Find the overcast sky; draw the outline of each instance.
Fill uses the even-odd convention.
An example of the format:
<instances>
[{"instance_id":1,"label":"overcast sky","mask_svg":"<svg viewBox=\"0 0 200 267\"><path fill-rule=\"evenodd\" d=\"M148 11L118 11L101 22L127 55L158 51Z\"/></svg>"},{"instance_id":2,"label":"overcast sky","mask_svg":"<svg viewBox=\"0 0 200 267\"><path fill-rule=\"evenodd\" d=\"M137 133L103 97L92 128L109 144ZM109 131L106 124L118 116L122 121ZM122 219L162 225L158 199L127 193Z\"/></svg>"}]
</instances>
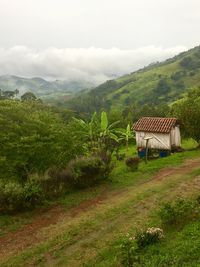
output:
<instances>
[{"instance_id":1,"label":"overcast sky","mask_svg":"<svg viewBox=\"0 0 200 267\"><path fill-rule=\"evenodd\" d=\"M0 75L7 74L26 76L41 76L45 78L78 79L91 79L99 82L115 75L121 75L158 60L162 60L199 44L200 6L200 0L0 0Z\"/></svg>"}]
</instances>

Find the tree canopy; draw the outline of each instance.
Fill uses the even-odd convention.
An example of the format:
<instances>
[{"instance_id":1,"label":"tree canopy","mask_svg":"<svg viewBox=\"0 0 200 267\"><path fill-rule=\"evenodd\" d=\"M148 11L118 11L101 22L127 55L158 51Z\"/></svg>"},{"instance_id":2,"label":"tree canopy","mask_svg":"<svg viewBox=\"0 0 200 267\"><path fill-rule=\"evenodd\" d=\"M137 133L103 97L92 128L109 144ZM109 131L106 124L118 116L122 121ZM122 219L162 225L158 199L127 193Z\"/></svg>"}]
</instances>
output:
<instances>
[{"instance_id":1,"label":"tree canopy","mask_svg":"<svg viewBox=\"0 0 200 267\"><path fill-rule=\"evenodd\" d=\"M200 145L200 93L200 88L194 88L196 89L191 89L188 93L186 97L178 101L173 105L172 110L172 114L179 118L182 124L183 131L185 135L185 136L190 137L197 141Z\"/></svg>"},{"instance_id":2,"label":"tree canopy","mask_svg":"<svg viewBox=\"0 0 200 267\"><path fill-rule=\"evenodd\" d=\"M32 172L43 172L53 165L59 166L65 163L77 154L81 153L81 145L79 148L79 143L74 141L74 137L69 126L63 122L62 118L56 113L51 110L51 108L36 102L24 102L8 100L1 101L0 110L0 148L1 146L0 154L0 170L1 168L0 176L3 178L11 176L25 177Z\"/></svg>"}]
</instances>

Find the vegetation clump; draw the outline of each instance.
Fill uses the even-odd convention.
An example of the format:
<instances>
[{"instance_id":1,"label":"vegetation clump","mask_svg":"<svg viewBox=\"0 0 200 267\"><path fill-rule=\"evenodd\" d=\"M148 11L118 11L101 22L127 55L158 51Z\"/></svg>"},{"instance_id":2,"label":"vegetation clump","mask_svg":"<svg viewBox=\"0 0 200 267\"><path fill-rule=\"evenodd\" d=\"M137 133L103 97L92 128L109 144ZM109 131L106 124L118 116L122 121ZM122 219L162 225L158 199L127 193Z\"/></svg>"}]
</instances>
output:
<instances>
[{"instance_id":1,"label":"vegetation clump","mask_svg":"<svg viewBox=\"0 0 200 267\"><path fill-rule=\"evenodd\" d=\"M135 241L135 237L134 237L128 233L126 236L125 235L121 241L119 248L118 257L117 257L122 265L127 267L131 267L134 266L134 263L138 262L139 257L138 256L138 249Z\"/></svg>"},{"instance_id":2,"label":"vegetation clump","mask_svg":"<svg viewBox=\"0 0 200 267\"><path fill-rule=\"evenodd\" d=\"M172 107L171 113L175 116L180 119L181 125L182 133L187 137L193 138L200 146L200 133L199 129L200 125L200 88L197 88L189 90L187 96L180 100L175 103ZM190 114L190 116L187 115Z\"/></svg>"},{"instance_id":3,"label":"vegetation clump","mask_svg":"<svg viewBox=\"0 0 200 267\"><path fill-rule=\"evenodd\" d=\"M32 209L33 208L37 205L41 204L44 199L43 198L42 190L40 186L37 182L28 180L24 185L23 185L15 181L10 181L6 183L2 181L0 181L0 211L3 213L15 212L28 209Z\"/></svg>"},{"instance_id":4,"label":"vegetation clump","mask_svg":"<svg viewBox=\"0 0 200 267\"><path fill-rule=\"evenodd\" d=\"M118 256L122 265L127 267L140 266L174 266L175 262L179 266L178 262L183 263L184 261L184 256L188 262L192 262L191 258L185 250L186 248L191 250L191 252L194 256L194 262L199 262L199 217L200 213L199 200L199 196L196 200L184 199L176 199L176 201L164 203L158 213L164 226L169 226L165 228L165 237L162 228L155 227L151 227L144 230L136 231L135 235L126 234L120 242ZM167 242L160 243L168 234L176 233L180 231L179 235L176 235L174 244L170 239L169 246ZM184 237L184 230L188 228L185 235L186 240L191 239L195 241L195 245L190 247L185 240L179 240L182 234ZM178 243L178 248L174 247L172 250L170 245L176 246ZM173 258L170 257L173 253ZM170 249L171 252L167 251Z\"/></svg>"},{"instance_id":5,"label":"vegetation clump","mask_svg":"<svg viewBox=\"0 0 200 267\"><path fill-rule=\"evenodd\" d=\"M164 238L163 230L160 228L151 227L144 230L136 232L138 233L134 236L128 234L124 237L123 238L120 244L120 250L118 256L123 266L129 267L136 266L134 265L139 266L140 258L140 254L142 250L143 249L148 246L159 242Z\"/></svg>"},{"instance_id":6,"label":"vegetation clump","mask_svg":"<svg viewBox=\"0 0 200 267\"><path fill-rule=\"evenodd\" d=\"M151 228L146 229L148 230L138 232L135 237L136 241L137 244L139 248L143 248L149 245L156 243L160 241L164 238L163 230L160 228L151 227Z\"/></svg>"},{"instance_id":7,"label":"vegetation clump","mask_svg":"<svg viewBox=\"0 0 200 267\"><path fill-rule=\"evenodd\" d=\"M108 170L106 164L98 157L92 156L88 156L90 157L80 157L72 160L68 163L67 168L60 173L65 184L70 186L79 188L83 188L94 185L101 181L102 181L106 178L108 174Z\"/></svg>"},{"instance_id":8,"label":"vegetation clump","mask_svg":"<svg viewBox=\"0 0 200 267\"><path fill-rule=\"evenodd\" d=\"M158 213L160 217L163 224L168 225L177 225L187 221L189 219L191 219L197 215L199 207L196 202L188 200L180 199L178 199L173 202L168 202L163 205L160 209Z\"/></svg>"},{"instance_id":9,"label":"vegetation clump","mask_svg":"<svg viewBox=\"0 0 200 267\"><path fill-rule=\"evenodd\" d=\"M125 162L127 166L128 167L132 170L134 171L137 170L139 165L140 159L139 157L130 157L128 158L127 158Z\"/></svg>"}]
</instances>

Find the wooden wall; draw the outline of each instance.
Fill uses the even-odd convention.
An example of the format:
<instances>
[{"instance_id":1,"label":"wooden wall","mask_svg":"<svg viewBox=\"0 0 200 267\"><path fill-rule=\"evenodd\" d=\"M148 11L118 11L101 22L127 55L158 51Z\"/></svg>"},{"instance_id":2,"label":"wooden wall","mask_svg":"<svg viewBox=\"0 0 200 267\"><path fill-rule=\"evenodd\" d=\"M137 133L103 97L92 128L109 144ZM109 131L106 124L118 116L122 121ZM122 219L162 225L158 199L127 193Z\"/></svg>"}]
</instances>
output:
<instances>
[{"instance_id":1,"label":"wooden wall","mask_svg":"<svg viewBox=\"0 0 200 267\"><path fill-rule=\"evenodd\" d=\"M181 145L181 140L179 127L177 125L176 127L172 129L170 133L164 134L166 133L159 133L141 132L136 132L136 141L137 147L140 147L145 148L146 146L146 138L152 137L153 138L149 139L148 146L149 148L154 149L167 150L171 150L171 146L174 145L178 147Z\"/></svg>"}]
</instances>

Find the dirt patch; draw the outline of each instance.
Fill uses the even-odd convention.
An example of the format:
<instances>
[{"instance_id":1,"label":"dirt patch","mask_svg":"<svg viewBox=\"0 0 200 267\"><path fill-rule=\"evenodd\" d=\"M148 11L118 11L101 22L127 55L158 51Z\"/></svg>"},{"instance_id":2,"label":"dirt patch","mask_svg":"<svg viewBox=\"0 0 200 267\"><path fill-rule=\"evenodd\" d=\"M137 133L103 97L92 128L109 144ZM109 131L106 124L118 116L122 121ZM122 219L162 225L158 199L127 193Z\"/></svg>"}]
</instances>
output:
<instances>
[{"instance_id":1,"label":"dirt patch","mask_svg":"<svg viewBox=\"0 0 200 267\"><path fill-rule=\"evenodd\" d=\"M104 192L104 195L102 195L93 199L81 202L78 207L72 208L72 210L70 212L71 216L74 217L78 215L79 213L84 212L91 208L92 207L94 207L100 204L107 199L107 196Z\"/></svg>"},{"instance_id":2,"label":"dirt patch","mask_svg":"<svg viewBox=\"0 0 200 267\"><path fill-rule=\"evenodd\" d=\"M199 166L200 168L200 159L198 158L199 159L187 160L184 163L184 164L178 167L170 168L166 168L162 169L154 176L152 180L162 180L167 177L169 176L181 174L185 174L190 172L195 168Z\"/></svg>"},{"instance_id":3,"label":"dirt patch","mask_svg":"<svg viewBox=\"0 0 200 267\"><path fill-rule=\"evenodd\" d=\"M119 191L111 192L107 190L104 190L101 194L101 195L92 199L83 201L76 207L72 208L69 212L71 217L74 217L79 215L80 213L88 211L90 209L102 204L103 203L108 199L115 197L122 194L123 193L128 191L128 189L120 189Z\"/></svg>"},{"instance_id":4,"label":"dirt patch","mask_svg":"<svg viewBox=\"0 0 200 267\"><path fill-rule=\"evenodd\" d=\"M10 247L14 247L14 250L19 250L29 246L38 241L37 236L37 232L41 229L49 225L56 224L58 221L60 217L63 212L63 207L59 206L57 206L45 211L40 211L35 218L32 219L32 222L26 225L14 232L11 232L0 238L0 257L6 253L7 253L7 249Z\"/></svg>"},{"instance_id":5,"label":"dirt patch","mask_svg":"<svg viewBox=\"0 0 200 267\"><path fill-rule=\"evenodd\" d=\"M45 211L41 211L33 218L31 223L26 225L14 232L11 232L0 238L0 258L7 257L12 254L16 253L24 249L32 246L37 243L41 242L38 233L43 229L51 225L59 223L62 218L66 216L69 220L79 215L84 212L88 211L100 205L108 200L118 196L118 195L125 194L129 190L128 188L113 192L103 191L100 196L93 198L93 199L81 202L77 207L72 208L67 211L66 212L62 206L57 206ZM184 164L179 167L171 168L166 168L159 171L152 179L142 183L150 183L155 180L157 181L161 181L167 177L172 176L178 174L185 174L189 173L196 167L200 166L200 159L186 160Z\"/></svg>"}]
</instances>

